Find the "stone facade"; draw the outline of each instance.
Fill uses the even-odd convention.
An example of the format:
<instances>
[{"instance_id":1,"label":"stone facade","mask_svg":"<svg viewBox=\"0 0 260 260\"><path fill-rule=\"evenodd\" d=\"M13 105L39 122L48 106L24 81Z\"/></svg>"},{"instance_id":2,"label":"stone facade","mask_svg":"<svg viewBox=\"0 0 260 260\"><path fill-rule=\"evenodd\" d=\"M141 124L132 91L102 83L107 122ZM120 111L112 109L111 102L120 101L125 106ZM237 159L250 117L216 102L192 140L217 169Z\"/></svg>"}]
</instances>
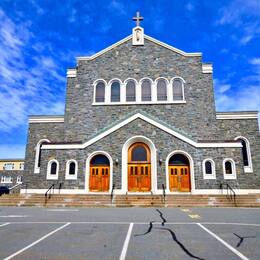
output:
<instances>
[{"instance_id":1,"label":"stone facade","mask_svg":"<svg viewBox=\"0 0 260 260\"><path fill-rule=\"evenodd\" d=\"M30 123L26 153L25 172L26 180L29 189L39 189L46 190L53 183L63 183L63 189L85 190L86 180L86 161L90 154L96 151L106 151L113 159L113 183L118 191L122 188L122 147L127 140L134 136L144 136L152 141L156 149L157 189L161 190L162 184L166 184L166 158L172 151L179 150L184 151L190 155L193 161L194 179L192 190L218 190L221 182L229 182L235 189L260 189L260 144L258 124L257 119L220 120L216 118L212 73L203 73L201 55L188 56L174 51L146 38L143 45L133 47L131 38L93 59L86 60L82 59L78 60L75 76L67 78L67 92L64 122ZM170 79L177 76L185 80L184 90L186 103L178 104L93 105L94 88L93 83L98 79L103 79L108 82L112 79L117 78L123 81L128 78L133 78L137 80L148 77L154 80L159 77ZM204 142L210 143L215 142L225 143L232 141L239 136L243 136L249 140L252 157L253 173L244 173L243 160L240 147L210 147L198 148L141 119L137 119L98 140L85 148L73 148L73 144L84 143L107 130L114 124L129 117L136 113L142 113L178 130L184 135L188 135L190 139L197 143ZM41 162L40 173L34 174L36 146L41 139L49 139L51 145L59 143L72 145L70 149L52 149L42 148L41 153ZM224 158L231 158L235 161L236 173L236 180L224 180L223 173L223 162ZM203 179L202 162L206 157L214 160L216 168L216 179ZM65 180L66 161L74 158L78 163L78 173L77 180ZM58 180L46 180L48 162L52 159L56 159L59 163Z\"/></svg>"}]
</instances>

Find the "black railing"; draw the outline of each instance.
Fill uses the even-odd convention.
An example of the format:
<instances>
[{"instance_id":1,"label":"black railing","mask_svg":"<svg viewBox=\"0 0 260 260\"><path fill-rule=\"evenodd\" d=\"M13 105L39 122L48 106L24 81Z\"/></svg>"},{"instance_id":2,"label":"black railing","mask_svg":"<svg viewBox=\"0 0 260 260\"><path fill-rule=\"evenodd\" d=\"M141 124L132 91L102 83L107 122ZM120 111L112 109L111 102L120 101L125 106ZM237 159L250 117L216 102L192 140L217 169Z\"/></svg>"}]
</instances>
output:
<instances>
[{"instance_id":1,"label":"black railing","mask_svg":"<svg viewBox=\"0 0 260 260\"><path fill-rule=\"evenodd\" d=\"M55 184L52 184L48 189L45 194L45 203L47 203L47 200L51 198L51 192L52 190L54 194L54 190Z\"/></svg>"},{"instance_id":2,"label":"black railing","mask_svg":"<svg viewBox=\"0 0 260 260\"><path fill-rule=\"evenodd\" d=\"M163 203L165 203L166 199L165 186L166 185L162 184L163 196Z\"/></svg>"},{"instance_id":3,"label":"black railing","mask_svg":"<svg viewBox=\"0 0 260 260\"><path fill-rule=\"evenodd\" d=\"M223 193L224 189L224 185L225 185L226 191L226 197L236 205L236 194L234 190L230 185L230 184L227 183L223 184L225 183L220 183L220 188L222 191L223 194L224 192Z\"/></svg>"},{"instance_id":4,"label":"black railing","mask_svg":"<svg viewBox=\"0 0 260 260\"><path fill-rule=\"evenodd\" d=\"M59 183L59 189L58 187L59 191L59 195L60 193L60 191L62 187L63 183L61 183L63 182Z\"/></svg>"},{"instance_id":5,"label":"black railing","mask_svg":"<svg viewBox=\"0 0 260 260\"><path fill-rule=\"evenodd\" d=\"M24 183L20 182L22 183L19 183L9 188L10 193L19 193L21 188L21 185Z\"/></svg>"},{"instance_id":6,"label":"black railing","mask_svg":"<svg viewBox=\"0 0 260 260\"><path fill-rule=\"evenodd\" d=\"M114 193L115 184L113 184L110 197L111 201L111 205L113 203L113 199Z\"/></svg>"}]
</instances>

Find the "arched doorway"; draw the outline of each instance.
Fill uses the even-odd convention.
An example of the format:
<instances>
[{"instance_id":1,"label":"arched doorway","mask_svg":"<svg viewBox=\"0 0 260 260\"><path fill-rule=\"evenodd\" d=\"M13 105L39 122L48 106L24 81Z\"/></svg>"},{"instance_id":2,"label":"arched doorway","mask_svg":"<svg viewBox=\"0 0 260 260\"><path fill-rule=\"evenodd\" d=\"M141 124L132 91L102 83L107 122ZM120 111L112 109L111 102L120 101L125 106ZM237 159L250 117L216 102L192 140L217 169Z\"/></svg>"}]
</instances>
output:
<instances>
[{"instance_id":1,"label":"arched doorway","mask_svg":"<svg viewBox=\"0 0 260 260\"><path fill-rule=\"evenodd\" d=\"M190 166L189 160L184 154L177 153L172 155L169 159L168 166L169 190L172 192L190 192L191 190Z\"/></svg>"},{"instance_id":2,"label":"arched doorway","mask_svg":"<svg viewBox=\"0 0 260 260\"><path fill-rule=\"evenodd\" d=\"M140 142L138 142L131 145L128 150L128 191L133 192L146 192L151 191L151 153L149 148L147 144Z\"/></svg>"},{"instance_id":3,"label":"arched doorway","mask_svg":"<svg viewBox=\"0 0 260 260\"><path fill-rule=\"evenodd\" d=\"M110 163L108 157L103 154L98 154L94 156L93 156L91 160L90 161L89 182L89 191L94 192L105 192L109 191L110 183Z\"/></svg>"}]
</instances>

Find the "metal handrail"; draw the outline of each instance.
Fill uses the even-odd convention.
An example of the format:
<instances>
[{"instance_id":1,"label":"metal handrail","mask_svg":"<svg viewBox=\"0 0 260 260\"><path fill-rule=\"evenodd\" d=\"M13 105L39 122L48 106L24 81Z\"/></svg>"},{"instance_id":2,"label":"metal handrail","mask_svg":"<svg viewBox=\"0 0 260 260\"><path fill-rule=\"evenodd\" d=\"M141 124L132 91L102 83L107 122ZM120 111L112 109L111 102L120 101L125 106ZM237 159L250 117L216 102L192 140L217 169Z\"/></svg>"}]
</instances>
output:
<instances>
[{"instance_id":1,"label":"metal handrail","mask_svg":"<svg viewBox=\"0 0 260 260\"><path fill-rule=\"evenodd\" d=\"M59 184L59 189L58 187L59 191L59 193L60 195L60 191L63 184L61 181Z\"/></svg>"},{"instance_id":2,"label":"metal handrail","mask_svg":"<svg viewBox=\"0 0 260 260\"><path fill-rule=\"evenodd\" d=\"M10 191L12 191L16 189L16 188L21 186L23 183L21 183L23 182L19 183L9 188Z\"/></svg>"},{"instance_id":3,"label":"metal handrail","mask_svg":"<svg viewBox=\"0 0 260 260\"><path fill-rule=\"evenodd\" d=\"M236 203L236 194L232 187L227 183L226 182L226 187L227 195L225 196L229 197L227 198L234 202L235 205Z\"/></svg>"},{"instance_id":4,"label":"metal handrail","mask_svg":"<svg viewBox=\"0 0 260 260\"><path fill-rule=\"evenodd\" d=\"M111 203L112 205L114 192L115 185L116 184L113 184L111 192L111 196L110 194L111 198Z\"/></svg>"},{"instance_id":5,"label":"metal handrail","mask_svg":"<svg viewBox=\"0 0 260 260\"><path fill-rule=\"evenodd\" d=\"M162 183L163 195L163 201L165 204L166 198L165 185L163 184Z\"/></svg>"},{"instance_id":6,"label":"metal handrail","mask_svg":"<svg viewBox=\"0 0 260 260\"><path fill-rule=\"evenodd\" d=\"M54 194L54 190L55 184L53 183L48 189L45 194L45 203L48 201L46 200L51 198L51 191L52 189Z\"/></svg>"}]
</instances>

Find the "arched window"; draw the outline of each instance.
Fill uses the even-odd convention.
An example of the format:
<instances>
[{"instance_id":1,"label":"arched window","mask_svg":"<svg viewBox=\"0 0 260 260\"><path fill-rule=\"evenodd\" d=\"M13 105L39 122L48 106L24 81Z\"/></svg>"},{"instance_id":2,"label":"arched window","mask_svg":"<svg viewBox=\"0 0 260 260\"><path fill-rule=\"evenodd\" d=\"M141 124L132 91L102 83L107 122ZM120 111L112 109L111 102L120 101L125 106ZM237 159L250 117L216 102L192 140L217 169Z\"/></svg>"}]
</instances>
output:
<instances>
[{"instance_id":1,"label":"arched window","mask_svg":"<svg viewBox=\"0 0 260 260\"><path fill-rule=\"evenodd\" d=\"M235 166L235 162L231 159L226 159L223 161L223 165L224 177L226 179L235 179L236 177Z\"/></svg>"},{"instance_id":2,"label":"arched window","mask_svg":"<svg viewBox=\"0 0 260 260\"><path fill-rule=\"evenodd\" d=\"M91 159L90 164L90 165L94 166L103 165L109 166L110 164L109 159L107 158L108 157L102 154L98 154L96 155Z\"/></svg>"},{"instance_id":3,"label":"arched window","mask_svg":"<svg viewBox=\"0 0 260 260\"><path fill-rule=\"evenodd\" d=\"M38 173L40 172L41 160L41 148L43 144L51 142L47 139L43 139L39 141L36 146L35 158L34 173Z\"/></svg>"},{"instance_id":4,"label":"arched window","mask_svg":"<svg viewBox=\"0 0 260 260\"><path fill-rule=\"evenodd\" d=\"M96 93L95 102L99 103L97 102L105 102L105 83L103 82L98 82L96 86L96 91L95 95Z\"/></svg>"},{"instance_id":5,"label":"arched window","mask_svg":"<svg viewBox=\"0 0 260 260\"><path fill-rule=\"evenodd\" d=\"M187 157L185 155L181 154L174 154L169 160L169 165L189 165L189 161Z\"/></svg>"},{"instance_id":6,"label":"arched window","mask_svg":"<svg viewBox=\"0 0 260 260\"><path fill-rule=\"evenodd\" d=\"M53 159L54 160L52 160L48 162L47 171L47 179L50 180L57 180L58 178L59 165L58 161Z\"/></svg>"},{"instance_id":7,"label":"arched window","mask_svg":"<svg viewBox=\"0 0 260 260\"><path fill-rule=\"evenodd\" d=\"M127 102L136 101L136 85L134 81L132 80L131 80L127 82L126 87L126 100Z\"/></svg>"},{"instance_id":8,"label":"arched window","mask_svg":"<svg viewBox=\"0 0 260 260\"><path fill-rule=\"evenodd\" d=\"M150 162L150 151L149 147L145 144L140 142L141 143L137 142L139 143L134 143L129 149L129 162Z\"/></svg>"},{"instance_id":9,"label":"arched window","mask_svg":"<svg viewBox=\"0 0 260 260\"><path fill-rule=\"evenodd\" d=\"M146 79L142 81L141 88L141 100L144 101L151 101L151 81L147 79Z\"/></svg>"},{"instance_id":10,"label":"arched window","mask_svg":"<svg viewBox=\"0 0 260 260\"><path fill-rule=\"evenodd\" d=\"M215 164L213 160L211 159L205 159L203 162L203 175L204 179L215 179L216 177L215 168Z\"/></svg>"},{"instance_id":11,"label":"arched window","mask_svg":"<svg viewBox=\"0 0 260 260\"><path fill-rule=\"evenodd\" d=\"M166 101L167 99L167 84L166 80L162 79L159 79L157 82L157 101Z\"/></svg>"},{"instance_id":12,"label":"arched window","mask_svg":"<svg viewBox=\"0 0 260 260\"><path fill-rule=\"evenodd\" d=\"M114 81L111 85L111 102L120 102L120 83L118 81Z\"/></svg>"},{"instance_id":13,"label":"arched window","mask_svg":"<svg viewBox=\"0 0 260 260\"><path fill-rule=\"evenodd\" d=\"M75 160L69 160L68 162L67 160L66 167L66 179L72 179L76 180L77 178L77 174L78 168L77 161Z\"/></svg>"},{"instance_id":14,"label":"arched window","mask_svg":"<svg viewBox=\"0 0 260 260\"><path fill-rule=\"evenodd\" d=\"M246 172L251 172L253 171L252 164L251 156L250 147L249 141L244 137L238 137L234 140L240 141L242 145L242 155L244 170Z\"/></svg>"},{"instance_id":15,"label":"arched window","mask_svg":"<svg viewBox=\"0 0 260 260\"><path fill-rule=\"evenodd\" d=\"M22 176L17 176L17 178L16 182L18 183L22 183Z\"/></svg>"},{"instance_id":16,"label":"arched window","mask_svg":"<svg viewBox=\"0 0 260 260\"><path fill-rule=\"evenodd\" d=\"M184 100L183 85L183 81L180 79L174 79L172 85L173 97L173 101L180 101Z\"/></svg>"}]
</instances>

